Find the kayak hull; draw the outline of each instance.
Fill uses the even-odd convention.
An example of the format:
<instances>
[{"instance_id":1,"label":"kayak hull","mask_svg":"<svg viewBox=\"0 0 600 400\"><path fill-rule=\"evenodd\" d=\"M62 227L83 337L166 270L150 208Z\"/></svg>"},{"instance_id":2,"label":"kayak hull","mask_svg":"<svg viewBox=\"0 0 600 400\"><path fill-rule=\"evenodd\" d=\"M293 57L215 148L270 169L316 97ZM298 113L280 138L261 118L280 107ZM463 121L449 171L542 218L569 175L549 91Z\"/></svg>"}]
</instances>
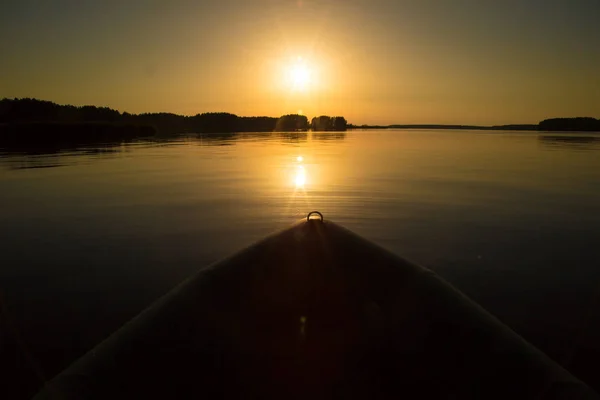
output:
<instances>
[{"instance_id":1,"label":"kayak hull","mask_svg":"<svg viewBox=\"0 0 600 400\"><path fill-rule=\"evenodd\" d=\"M329 221L311 220L297 224L197 273L135 318L46 385L37 399L162 397L177 398L385 398L411 397L430 398L597 398L590 389L460 292L431 271L411 263Z\"/></svg>"}]
</instances>

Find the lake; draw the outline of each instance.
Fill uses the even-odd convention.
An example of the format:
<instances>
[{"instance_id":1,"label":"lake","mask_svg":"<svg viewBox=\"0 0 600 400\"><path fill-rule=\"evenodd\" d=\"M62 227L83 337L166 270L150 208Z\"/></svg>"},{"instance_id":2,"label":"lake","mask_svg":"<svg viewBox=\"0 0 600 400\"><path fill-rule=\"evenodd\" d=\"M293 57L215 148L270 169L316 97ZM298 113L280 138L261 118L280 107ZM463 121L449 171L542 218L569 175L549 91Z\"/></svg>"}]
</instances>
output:
<instances>
[{"instance_id":1,"label":"lake","mask_svg":"<svg viewBox=\"0 0 600 400\"><path fill-rule=\"evenodd\" d=\"M0 292L3 309L0 363L3 379L0 398L25 398L33 394L40 385L196 270L250 244L277 230L284 229L313 210L403 257L434 270L550 356L598 390L600 343L600 248L600 134L432 130L375 130L350 132L195 135L73 149L24 149L20 152L0 151Z\"/></svg>"}]
</instances>

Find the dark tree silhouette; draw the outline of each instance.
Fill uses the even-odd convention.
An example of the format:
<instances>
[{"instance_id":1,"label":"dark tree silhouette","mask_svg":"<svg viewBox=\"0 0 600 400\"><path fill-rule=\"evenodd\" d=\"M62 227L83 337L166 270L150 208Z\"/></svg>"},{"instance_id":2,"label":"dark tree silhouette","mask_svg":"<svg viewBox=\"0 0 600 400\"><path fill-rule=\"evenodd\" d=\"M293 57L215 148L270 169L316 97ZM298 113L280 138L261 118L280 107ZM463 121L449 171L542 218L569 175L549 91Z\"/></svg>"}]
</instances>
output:
<instances>
[{"instance_id":1,"label":"dark tree silhouette","mask_svg":"<svg viewBox=\"0 0 600 400\"><path fill-rule=\"evenodd\" d=\"M600 120L589 117L578 117L576 118L562 118L546 119L538 124L539 130L548 131L600 131Z\"/></svg>"},{"instance_id":2,"label":"dark tree silhouette","mask_svg":"<svg viewBox=\"0 0 600 400\"><path fill-rule=\"evenodd\" d=\"M288 114L290 115L285 115L279 118L277 121L275 129L277 131L304 131L308 130L308 121L307 117L303 115L293 114Z\"/></svg>"},{"instance_id":3,"label":"dark tree silhouette","mask_svg":"<svg viewBox=\"0 0 600 400\"><path fill-rule=\"evenodd\" d=\"M239 117L240 121L240 131L251 132L271 132L275 130L277 124L278 118L268 117Z\"/></svg>"},{"instance_id":4,"label":"dark tree silhouette","mask_svg":"<svg viewBox=\"0 0 600 400\"><path fill-rule=\"evenodd\" d=\"M123 119L130 122L134 122L155 127L159 133L163 135L168 134L190 132L190 117L184 117L170 113L146 113L144 114L134 115L128 114L127 116L122 115Z\"/></svg>"},{"instance_id":5,"label":"dark tree silhouette","mask_svg":"<svg viewBox=\"0 0 600 400\"><path fill-rule=\"evenodd\" d=\"M193 130L197 132L208 133L237 132L240 129L237 115L226 113L206 113L204 114L199 114L191 118Z\"/></svg>"},{"instance_id":6,"label":"dark tree silhouette","mask_svg":"<svg viewBox=\"0 0 600 400\"><path fill-rule=\"evenodd\" d=\"M329 131L332 125L331 121L331 117L327 116L321 116L317 117L313 117L311 125L311 129L315 131Z\"/></svg>"},{"instance_id":7,"label":"dark tree silhouette","mask_svg":"<svg viewBox=\"0 0 600 400\"><path fill-rule=\"evenodd\" d=\"M333 130L336 131L346 131L347 129L347 122L345 118L341 116L337 116L333 118Z\"/></svg>"},{"instance_id":8,"label":"dark tree silhouette","mask_svg":"<svg viewBox=\"0 0 600 400\"><path fill-rule=\"evenodd\" d=\"M341 116L332 117L323 115L312 119L311 128L314 131L346 131L348 126L347 122L345 118Z\"/></svg>"},{"instance_id":9,"label":"dark tree silhouette","mask_svg":"<svg viewBox=\"0 0 600 400\"><path fill-rule=\"evenodd\" d=\"M60 105L47 101L26 98L22 99L0 99L0 141L5 143L14 142L24 143L37 141L41 143L58 142L88 142L92 140L123 139L148 135L155 132L162 135L181 133L201 133L210 134L240 132L292 132L309 130L309 123L306 116L295 114L285 115L279 118L265 117L241 117L228 113L205 113L192 116L185 116L169 113L155 113L133 114L118 111L107 107ZM347 129L347 123L344 117L321 116L312 120L312 130L342 131Z\"/></svg>"}]
</instances>

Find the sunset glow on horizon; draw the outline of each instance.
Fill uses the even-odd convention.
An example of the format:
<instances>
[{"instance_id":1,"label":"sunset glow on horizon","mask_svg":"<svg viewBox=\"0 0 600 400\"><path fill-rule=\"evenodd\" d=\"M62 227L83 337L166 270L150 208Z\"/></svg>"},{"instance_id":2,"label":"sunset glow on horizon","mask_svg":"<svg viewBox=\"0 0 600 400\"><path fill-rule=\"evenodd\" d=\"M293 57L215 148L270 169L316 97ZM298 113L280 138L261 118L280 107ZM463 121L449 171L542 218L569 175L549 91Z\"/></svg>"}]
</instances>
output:
<instances>
[{"instance_id":1,"label":"sunset glow on horizon","mask_svg":"<svg viewBox=\"0 0 600 400\"><path fill-rule=\"evenodd\" d=\"M168 112L186 115L224 111L243 116L278 116L299 111L310 118L320 115L341 115L354 124L483 124L536 123L545 118L560 116L600 116L600 78L597 72L600 61L600 38L596 21L600 11L600 3L581 0L548 4L540 0L526 2L478 2L467 0L440 2L377 0L316 1L235 0L198 2L183 0L168 2L87 2L26 0L0 4L0 37L4 61L0 66L0 97L32 97L64 104L105 106L132 113Z\"/></svg>"}]
</instances>

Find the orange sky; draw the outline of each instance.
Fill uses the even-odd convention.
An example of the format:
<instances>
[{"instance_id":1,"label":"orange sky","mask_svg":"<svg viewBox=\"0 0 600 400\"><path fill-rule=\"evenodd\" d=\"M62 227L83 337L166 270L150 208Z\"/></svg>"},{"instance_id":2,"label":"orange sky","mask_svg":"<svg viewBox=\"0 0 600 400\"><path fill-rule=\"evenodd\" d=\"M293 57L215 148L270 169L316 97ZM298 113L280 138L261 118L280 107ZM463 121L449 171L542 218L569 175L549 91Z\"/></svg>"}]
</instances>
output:
<instances>
[{"instance_id":1,"label":"orange sky","mask_svg":"<svg viewBox=\"0 0 600 400\"><path fill-rule=\"evenodd\" d=\"M210 111L225 111L243 115L278 115L301 112L310 117L321 114L342 115L355 124L450 123L475 124L536 123L541 119L559 116L600 116L600 2L589 0L504 1L356 0L337 1L287 0L154 1L148 0L89 2L69 0L46 1L24 0L0 4L0 48L4 57L0 65L0 97L34 97L64 104L109 106L126 112L171 112L190 115Z\"/></svg>"}]
</instances>

